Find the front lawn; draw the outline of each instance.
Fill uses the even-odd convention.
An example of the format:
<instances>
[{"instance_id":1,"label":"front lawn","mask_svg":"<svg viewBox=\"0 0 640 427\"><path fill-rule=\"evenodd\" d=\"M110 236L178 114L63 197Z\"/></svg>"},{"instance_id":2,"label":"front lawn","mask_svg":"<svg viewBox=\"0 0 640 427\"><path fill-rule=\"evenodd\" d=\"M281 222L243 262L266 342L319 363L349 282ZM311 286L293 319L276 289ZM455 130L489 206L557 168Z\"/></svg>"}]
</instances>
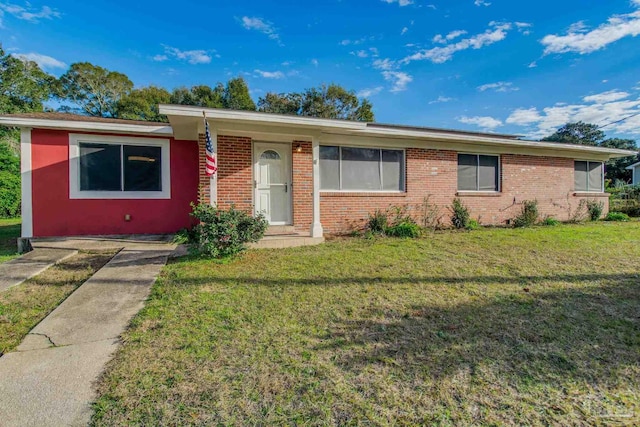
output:
<instances>
[{"instance_id":1,"label":"front lawn","mask_svg":"<svg viewBox=\"0 0 640 427\"><path fill-rule=\"evenodd\" d=\"M7 261L18 256L17 249L17 238L20 237L21 226L21 222L20 218L14 218L8 219L0 218L0 263Z\"/></svg>"},{"instance_id":2,"label":"front lawn","mask_svg":"<svg viewBox=\"0 0 640 427\"><path fill-rule=\"evenodd\" d=\"M101 380L93 423L97 425L586 425L636 424L640 423L640 222L595 224L528 229L488 229L471 232L442 232L417 240L339 240L316 247L252 251L230 264L184 258L165 267L148 302L124 337L125 343Z\"/></svg>"}]
</instances>

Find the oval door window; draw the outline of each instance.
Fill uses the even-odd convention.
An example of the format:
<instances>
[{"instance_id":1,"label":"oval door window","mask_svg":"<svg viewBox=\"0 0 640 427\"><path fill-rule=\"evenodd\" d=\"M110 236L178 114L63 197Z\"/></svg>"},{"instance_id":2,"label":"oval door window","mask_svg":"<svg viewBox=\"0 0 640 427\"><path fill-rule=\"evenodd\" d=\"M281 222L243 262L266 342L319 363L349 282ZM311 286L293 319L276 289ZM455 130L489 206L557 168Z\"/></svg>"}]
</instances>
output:
<instances>
[{"instance_id":1,"label":"oval door window","mask_svg":"<svg viewBox=\"0 0 640 427\"><path fill-rule=\"evenodd\" d=\"M276 152L272 150L268 150L261 154L261 159L270 160L280 160L280 155Z\"/></svg>"}]
</instances>

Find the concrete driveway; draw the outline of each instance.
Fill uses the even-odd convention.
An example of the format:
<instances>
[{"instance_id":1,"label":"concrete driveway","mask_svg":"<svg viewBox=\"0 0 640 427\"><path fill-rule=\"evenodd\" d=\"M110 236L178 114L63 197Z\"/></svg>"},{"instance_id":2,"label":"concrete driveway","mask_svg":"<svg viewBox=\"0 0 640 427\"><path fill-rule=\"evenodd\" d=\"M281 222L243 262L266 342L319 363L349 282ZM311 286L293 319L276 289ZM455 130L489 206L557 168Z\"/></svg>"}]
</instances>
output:
<instances>
[{"instance_id":1,"label":"concrete driveway","mask_svg":"<svg viewBox=\"0 0 640 427\"><path fill-rule=\"evenodd\" d=\"M27 335L16 351L0 357L0 425L5 426L83 426L88 424L92 413L91 404L95 399L95 383L118 347L120 334L125 330L133 316L142 308L151 287L175 246L159 238L141 239L72 239L36 241L34 247L65 249L92 249L123 248L113 259L82 285Z\"/></svg>"}]
</instances>

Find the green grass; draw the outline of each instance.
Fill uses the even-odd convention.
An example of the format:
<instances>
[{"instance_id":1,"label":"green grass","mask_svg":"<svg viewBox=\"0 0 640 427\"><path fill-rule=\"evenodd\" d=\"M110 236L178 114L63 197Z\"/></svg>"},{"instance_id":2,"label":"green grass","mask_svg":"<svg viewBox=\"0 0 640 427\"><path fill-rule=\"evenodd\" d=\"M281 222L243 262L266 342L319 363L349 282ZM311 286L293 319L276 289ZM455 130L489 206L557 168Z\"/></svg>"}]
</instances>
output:
<instances>
[{"instance_id":1,"label":"green grass","mask_svg":"<svg viewBox=\"0 0 640 427\"><path fill-rule=\"evenodd\" d=\"M21 218L13 218L11 219L0 219L0 263L7 261L18 256L17 249L17 239L21 233Z\"/></svg>"},{"instance_id":2,"label":"green grass","mask_svg":"<svg viewBox=\"0 0 640 427\"><path fill-rule=\"evenodd\" d=\"M0 293L0 356L14 349L30 331L36 325L62 302L76 289L112 258L114 251L92 251L90 252L82 252L58 263L28 281Z\"/></svg>"},{"instance_id":3,"label":"green grass","mask_svg":"<svg viewBox=\"0 0 640 427\"><path fill-rule=\"evenodd\" d=\"M484 229L472 232L441 232L417 240L361 239L338 240L317 247L255 251L227 264L186 257L166 266L147 303L123 338L125 342L101 380L93 425L623 425L640 423L640 222L519 229Z\"/></svg>"}]
</instances>

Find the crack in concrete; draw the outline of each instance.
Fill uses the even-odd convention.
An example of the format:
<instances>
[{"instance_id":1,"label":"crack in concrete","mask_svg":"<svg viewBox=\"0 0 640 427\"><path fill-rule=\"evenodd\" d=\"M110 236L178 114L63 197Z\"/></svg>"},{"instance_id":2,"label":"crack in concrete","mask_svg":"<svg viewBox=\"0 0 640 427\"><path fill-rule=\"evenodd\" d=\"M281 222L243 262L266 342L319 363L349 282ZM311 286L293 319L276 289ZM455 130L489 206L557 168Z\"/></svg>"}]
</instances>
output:
<instances>
[{"instance_id":1,"label":"crack in concrete","mask_svg":"<svg viewBox=\"0 0 640 427\"><path fill-rule=\"evenodd\" d=\"M50 337L46 334L42 333L30 332L29 335L37 335L45 337L50 343L53 347L57 347L59 346L55 344L51 337Z\"/></svg>"}]
</instances>

